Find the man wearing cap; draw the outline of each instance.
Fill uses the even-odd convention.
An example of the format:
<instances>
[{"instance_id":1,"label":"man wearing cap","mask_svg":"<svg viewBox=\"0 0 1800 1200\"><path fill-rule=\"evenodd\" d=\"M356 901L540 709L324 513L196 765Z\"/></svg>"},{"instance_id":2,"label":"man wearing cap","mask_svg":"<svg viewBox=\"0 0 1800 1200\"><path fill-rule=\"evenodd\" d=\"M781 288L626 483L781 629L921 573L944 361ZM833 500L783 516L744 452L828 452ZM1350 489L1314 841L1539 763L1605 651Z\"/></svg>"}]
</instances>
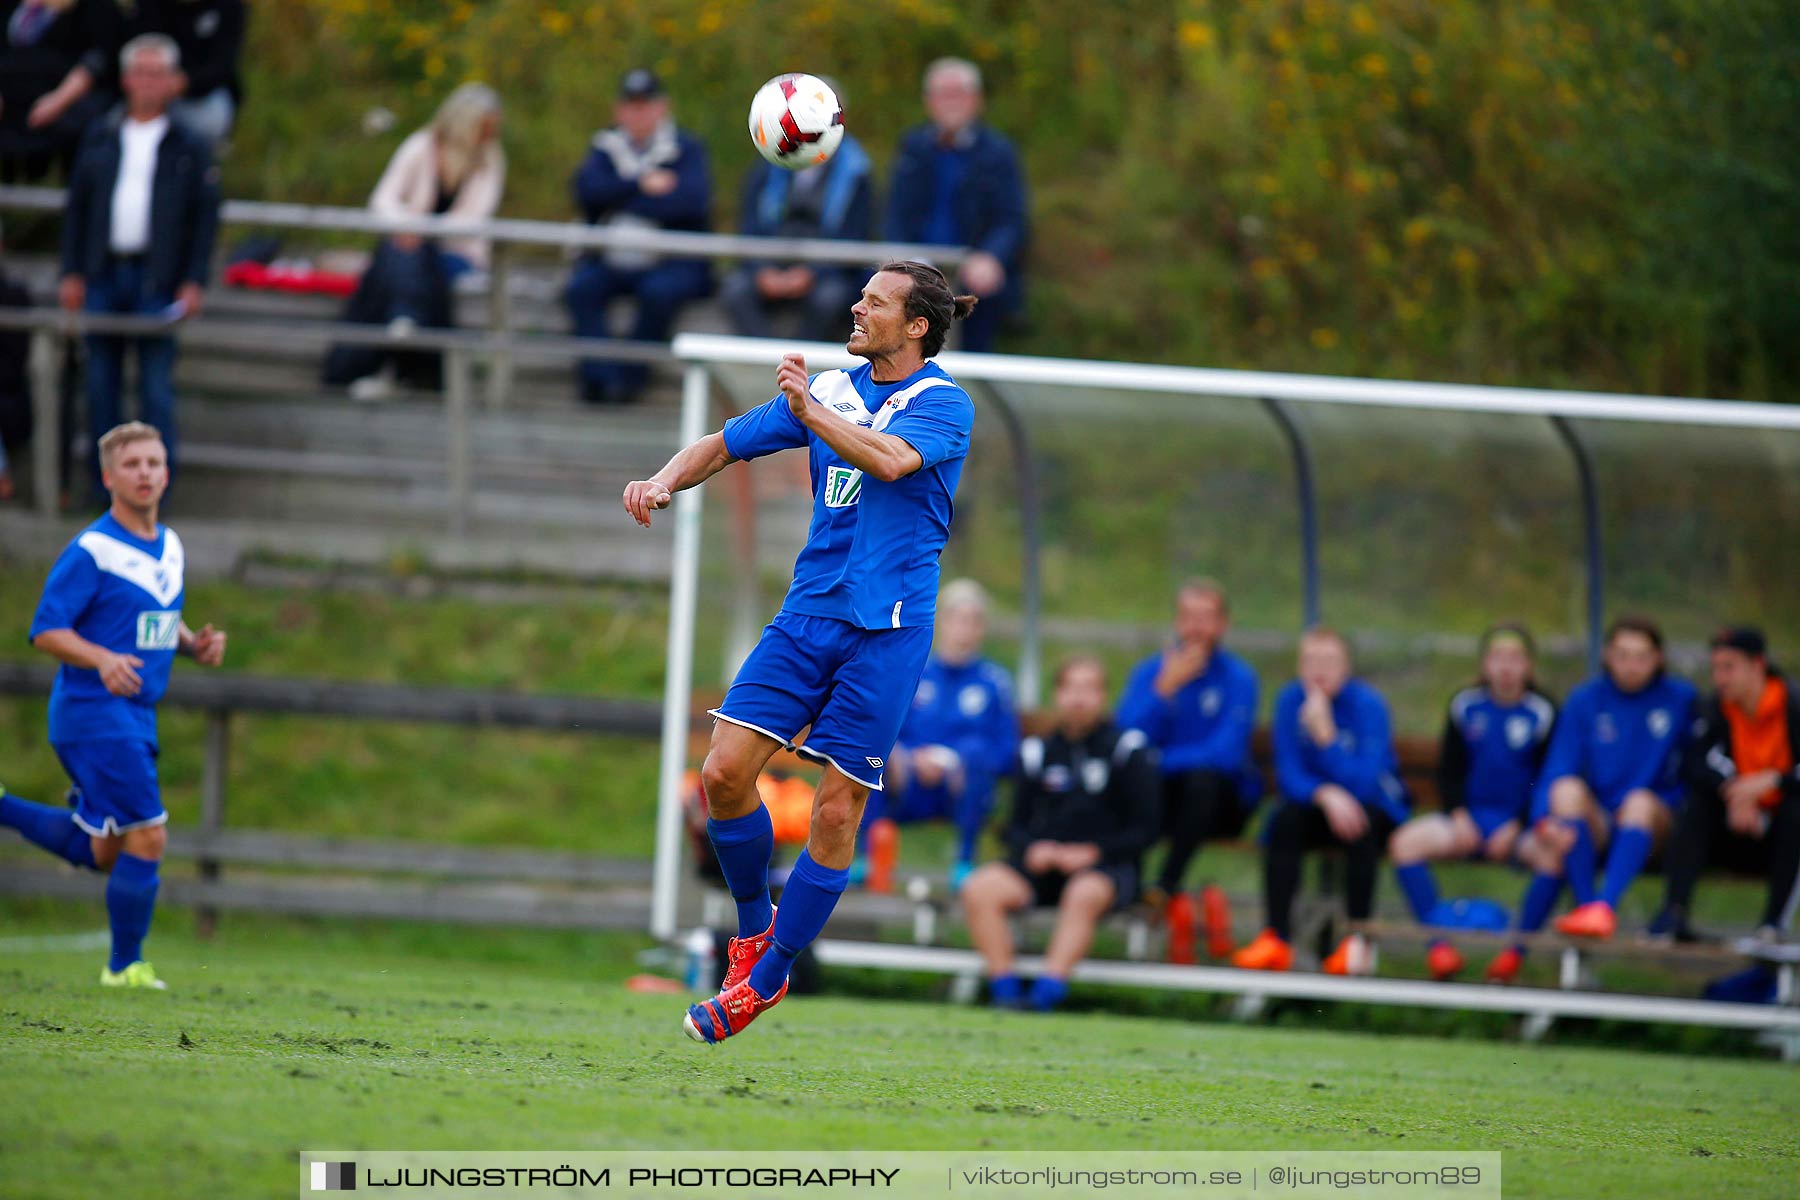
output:
<instances>
[{"instance_id":1,"label":"man wearing cap","mask_svg":"<svg viewBox=\"0 0 1800 1200\"><path fill-rule=\"evenodd\" d=\"M675 127L661 81L649 68L635 68L624 75L614 107L615 125L594 135L588 155L573 180L576 203L589 223L616 229L707 231L711 205L710 169L701 141ZM611 337L607 317L608 302L628 294L636 299L636 317L628 336L637 341L666 341L680 306L711 292L711 267L705 259L668 258L626 245L583 255L576 265L565 297L579 337ZM633 402L644 385L648 370L643 363L584 360L577 369L583 399L595 404Z\"/></svg>"},{"instance_id":2,"label":"man wearing cap","mask_svg":"<svg viewBox=\"0 0 1800 1200\"><path fill-rule=\"evenodd\" d=\"M1769 661L1763 632L1744 625L1722 628L1711 640L1711 673L1716 690L1703 707L1683 764L1689 792L1669 853L1667 889L1662 910L1650 928L1651 935L1682 941L1698 940L1688 924L1691 895L1701 870L1715 860L1737 869L1766 871L1769 888L1757 935L1777 941L1795 908L1796 877L1800 870L1800 772L1795 761L1800 745L1800 694Z\"/></svg>"}]
</instances>

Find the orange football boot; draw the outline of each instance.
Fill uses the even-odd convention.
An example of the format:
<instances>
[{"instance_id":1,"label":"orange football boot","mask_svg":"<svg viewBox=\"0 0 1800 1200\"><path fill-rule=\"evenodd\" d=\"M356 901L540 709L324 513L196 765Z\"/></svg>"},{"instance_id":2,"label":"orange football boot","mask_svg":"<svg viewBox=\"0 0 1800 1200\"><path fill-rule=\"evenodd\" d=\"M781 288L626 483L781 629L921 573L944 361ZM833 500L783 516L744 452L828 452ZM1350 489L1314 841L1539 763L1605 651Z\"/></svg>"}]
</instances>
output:
<instances>
[{"instance_id":1,"label":"orange football boot","mask_svg":"<svg viewBox=\"0 0 1800 1200\"><path fill-rule=\"evenodd\" d=\"M1579 906L1553 923L1556 931L1568 936L1604 939L1612 937L1616 929L1616 916L1612 907L1603 900L1595 900Z\"/></svg>"},{"instance_id":2,"label":"orange football boot","mask_svg":"<svg viewBox=\"0 0 1800 1200\"><path fill-rule=\"evenodd\" d=\"M1291 969L1294 955L1292 947L1271 929L1264 929L1253 941L1231 955L1230 961L1233 966L1245 969L1283 971Z\"/></svg>"},{"instance_id":3,"label":"orange football boot","mask_svg":"<svg viewBox=\"0 0 1800 1200\"><path fill-rule=\"evenodd\" d=\"M1372 974L1374 969L1374 955L1368 939L1362 934L1352 933L1343 938L1335 949L1322 963L1323 973L1347 976L1362 976Z\"/></svg>"}]
</instances>

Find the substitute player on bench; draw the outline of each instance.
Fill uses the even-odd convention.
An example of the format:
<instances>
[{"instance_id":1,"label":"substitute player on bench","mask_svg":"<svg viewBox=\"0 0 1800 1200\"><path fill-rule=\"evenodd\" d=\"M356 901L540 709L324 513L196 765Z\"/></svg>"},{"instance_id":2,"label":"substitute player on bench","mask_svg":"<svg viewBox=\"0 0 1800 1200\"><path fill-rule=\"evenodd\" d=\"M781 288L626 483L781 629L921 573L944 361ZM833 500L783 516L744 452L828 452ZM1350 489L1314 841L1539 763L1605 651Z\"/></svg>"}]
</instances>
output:
<instances>
[{"instance_id":1,"label":"substitute player on bench","mask_svg":"<svg viewBox=\"0 0 1800 1200\"><path fill-rule=\"evenodd\" d=\"M100 977L103 985L162 989L165 985L140 955L153 915L166 836L156 765L158 750L156 704L165 692L174 656L184 653L207 667L220 665L227 635L209 625L196 634L183 623L184 553L178 534L157 522L160 502L168 484L167 450L155 428L135 421L111 429L98 442L104 483L112 498L110 510L78 535L53 565L29 632L34 646L60 661L49 705L49 739L73 783L74 810L0 796L0 823L18 830L27 840L78 866L109 873L106 898L112 934L111 959Z\"/></svg>"},{"instance_id":2,"label":"substitute player on bench","mask_svg":"<svg viewBox=\"0 0 1800 1200\"><path fill-rule=\"evenodd\" d=\"M714 1043L736 1034L785 995L793 958L819 935L845 886L867 793L883 786L882 773L930 652L942 549L972 429L973 405L966 393L934 362L952 322L967 316L976 300L953 295L941 271L922 263L893 261L876 270L851 311L854 324L847 350L868 364L809 377L799 354L785 356L776 376L780 394L679 452L656 475L625 487L624 508L642 525L679 490L695 486L733 462L800 447L809 449L814 505L807 543L798 557L785 603L741 668L719 709L701 779L709 808L708 831L740 917L721 993L689 1009L683 1027L693 1039ZM811 727L800 753L827 766L816 794L808 843L788 878L778 916L772 911L766 878L774 843L770 820L754 786L764 763Z\"/></svg>"}]
</instances>

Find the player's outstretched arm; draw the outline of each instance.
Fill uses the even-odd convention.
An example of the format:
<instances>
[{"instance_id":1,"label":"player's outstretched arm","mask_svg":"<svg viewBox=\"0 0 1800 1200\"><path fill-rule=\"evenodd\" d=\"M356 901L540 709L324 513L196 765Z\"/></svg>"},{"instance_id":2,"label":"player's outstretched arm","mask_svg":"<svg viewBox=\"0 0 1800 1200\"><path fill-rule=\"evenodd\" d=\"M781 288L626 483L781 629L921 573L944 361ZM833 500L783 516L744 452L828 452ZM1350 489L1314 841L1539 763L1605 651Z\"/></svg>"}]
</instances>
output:
<instances>
[{"instance_id":1,"label":"player's outstretched arm","mask_svg":"<svg viewBox=\"0 0 1800 1200\"><path fill-rule=\"evenodd\" d=\"M892 482L918 471L924 464L922 454L903 438L838 419L812 400L803 356L795 352L784 356L777 374L777 383L788 399L791 412L797 420L852 466L881 481Z\"/></svg>"},{"instance_id":2,"label":"player's outstretched arm","mask_svg":"<svg viewBox=\"0 0 1800 1200\"><path fill-rule=\"evenodd\" d=\"M674 492L697 486L735 460L726 448L723 433L716 432L698 440L682 450L649 479L633 481L625 487L623 497L624 508L640 526L649 528L653 511L668 507Z\"/></svg>"},{"instance_id":3,"label":"player's outstretched arm","mask_svg":"<svg viewBox=\"0 0 1800 1200\"><path fill-rule=\"evenodd\" d=\"M226 635L224 631L215 629L210 623L197 633L191 630L183 623L179 630L178 652L193 658L200 666L217 667L222 664L226 648Z\"/></svg>"},{"instance_id":4,"label":"player's outstretched arm","mask_svg":"<svg viewBox=\"0 0 1800 1200\"><path fill-rule=\"evenodd\" d=\"M144 665L142 660L133 655L112 652L82 637L72 629L44 630L33 638L33 646L70 666L97 671L104 685L111 694L124 697L136 696L143 683L135 670Z\"/></svg>"}]
</instances>

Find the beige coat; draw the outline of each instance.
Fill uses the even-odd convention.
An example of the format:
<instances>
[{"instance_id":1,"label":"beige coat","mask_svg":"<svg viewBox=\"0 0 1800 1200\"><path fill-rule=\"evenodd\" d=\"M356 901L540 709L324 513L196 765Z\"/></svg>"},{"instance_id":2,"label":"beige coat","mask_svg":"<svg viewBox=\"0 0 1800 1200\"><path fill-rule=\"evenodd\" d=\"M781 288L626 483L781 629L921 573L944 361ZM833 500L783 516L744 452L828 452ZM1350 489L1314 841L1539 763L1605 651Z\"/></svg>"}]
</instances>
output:
<instances>
[{"instance_id":1,"label":"beige coat","mask_svg":"<svg viewBox=\"0 0 1800 1200\"><path fill-rule=\"evenodd\" d=\"M398 147L371 196L368 206L376 215L396 217L430 215L437 195L437 158L434 140L428 128L413 133ZM495 215L503 191L506 167L505 157L497 141L490 144L480 163L471 171L445 214L446 218L487 219ZM444 248L467 259L474 267L485 268L488 261L488 244L484 239L454 238L444 239Z\"/></svg>"}]
</instances>

